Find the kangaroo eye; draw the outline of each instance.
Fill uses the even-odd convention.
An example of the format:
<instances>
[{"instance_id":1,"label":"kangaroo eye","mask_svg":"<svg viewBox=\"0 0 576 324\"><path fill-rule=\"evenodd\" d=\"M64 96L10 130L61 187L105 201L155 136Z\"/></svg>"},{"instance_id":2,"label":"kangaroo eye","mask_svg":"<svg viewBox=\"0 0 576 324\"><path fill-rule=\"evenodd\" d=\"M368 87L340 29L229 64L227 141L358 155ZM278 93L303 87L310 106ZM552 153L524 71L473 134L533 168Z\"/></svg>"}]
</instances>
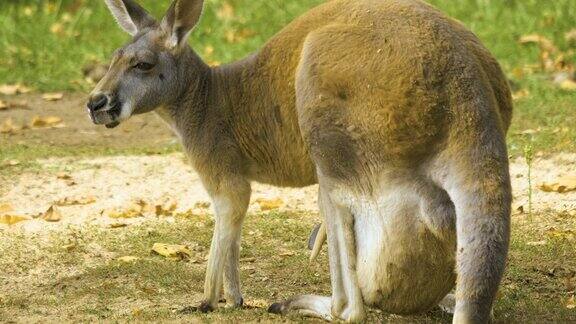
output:
<instances>
[{"instance_id":1,"label":"kangaroo eye","mask_svg":"<svg viewBox=\"0 0 576 324\"><path fill-rule=\"evenodd\" d=\"M149 63L143 62L139 62L133 67L135 68L142 71L147 71L151 70L154 66L154 65Z\"/></svg>"}]
</instances>

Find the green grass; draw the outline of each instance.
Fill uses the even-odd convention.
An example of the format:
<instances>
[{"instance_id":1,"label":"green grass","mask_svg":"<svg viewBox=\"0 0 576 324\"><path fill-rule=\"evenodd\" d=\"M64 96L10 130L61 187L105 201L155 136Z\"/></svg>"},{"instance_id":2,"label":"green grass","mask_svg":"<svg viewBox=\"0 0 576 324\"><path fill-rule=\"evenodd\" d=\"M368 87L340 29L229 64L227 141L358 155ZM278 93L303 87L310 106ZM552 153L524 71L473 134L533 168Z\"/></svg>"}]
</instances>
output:
<instances>
[{"instance_id":1,"label":"green grass","mask_svg":"<svg viewBox=\"0 0 576 324\"><path fill-rule=\"evenodd\" d=\"M549 81L550 75L539 72L514 77L512 71L527 65L538 65L539 50L537 46L522 45L517 41L521 35L537 33L550 38L563 53L571 49L563 35L572 29L576 20L576 2L572 0L541 1L537 0L507 0L503 1L473 0L454 1L448 0L430 0L431 3L462 22L475 32L500 61L505 71L518 87L529 91L530 95L516 102L515 115L510 135L510 152L519 155L527 141L532 140L536 152L576 151L576 129L568 126L576 124L575 107L576 91L570 92L559 89ZM91 86L83 80L81 67L92 61L105 62L114 50L129 39L116 25L104 5L103 1L89 0L29 0L0 3L0 84L21 82L40 91L59 90L87 91ZM294 1L272 0L263 1L207 0L205 13L200 25L193 34L190 43L206 61L226 63L240 58L257 49L270 37L294 18L322 1ZM157 17L161 17L169 1L141 0L143 4ZM516 134L528 129L539 129L530 138ZM226 38L229 33L249 35L231 42ZM231 12L226 19L221 16L222 12ZM575 57L568 55L568 62L574 63ZM225 3L234 9L225 11ZM60 31L50 32L55 29L59 25Z\"/></svg>"},{"instance_id":2,"label":"green grass","mask_svg":"<svg viewBox=\"0 0 576 324\"><path fill-rule=\"evenodd\" d=\"M330 290L326 248L316 263L308 264L308 253L305 249L307 236L318 215L270 212L248 215L244 229L241 256L241 278L246 304L259 307L242 310L222 310L209 314L179 314L179 310L198 303L201 299L205 266L204 259L208 252L213 224L209 215L188 215L171 221L149 219L140 224L117 229L109 229L95 225L78 227L71 226L48 235L3 235L0 231L0 263L4 276L0 274L0 282L5 288L0 293L0 318L29 321L34 319L80 321L172 320L185 321L280 321L279 317L265 313L268 303L304 293L328 294ZM514 222L509 264L495 308L495 315L498 320L506 322L564 322L576 320L576 312L565 307L569 294L565 281L576 267L576 250L568 239L551 237L516 218ZM200 262L175 262L150 253L151 246L157 242L194 246L193 259ZM389 316L375 311L370 311L370 323L390 320L412 322L450 322L451 317L439 311L432 311L424 315L408 317ZM555 228L569 228L574 225L573 220L556 215L537 215L540 222L554 218L561 219L553 221ZM128 255L140 257L135 263L121 263L117 258ZM546 238L548 245L532 246L526 242L539 241ZM302 318L290 315L289 321L302 322ZM74 247L66 250L71 243Z\"/></svg>"}]
</instances>

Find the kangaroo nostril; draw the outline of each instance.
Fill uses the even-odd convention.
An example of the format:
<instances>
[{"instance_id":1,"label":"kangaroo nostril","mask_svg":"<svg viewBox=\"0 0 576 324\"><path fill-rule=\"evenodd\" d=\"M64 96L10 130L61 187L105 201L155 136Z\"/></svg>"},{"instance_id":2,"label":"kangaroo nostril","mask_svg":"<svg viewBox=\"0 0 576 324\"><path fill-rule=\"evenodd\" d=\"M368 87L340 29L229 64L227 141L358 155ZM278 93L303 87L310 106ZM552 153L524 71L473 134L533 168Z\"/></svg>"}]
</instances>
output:
<instances>
[{"instance_id":1,"label":"kangaroo nostril","mask_svg":"<svg viewBox=\"0 0 576 324\"><path fill-rule=\"evenodd\" d=\"M108 99L106 95L102 94L99 94L92 98L91 98L88 104L88 108L92 111L97 111L103 108L107 105L108 101Z\"/></svg>"}]
</instances>

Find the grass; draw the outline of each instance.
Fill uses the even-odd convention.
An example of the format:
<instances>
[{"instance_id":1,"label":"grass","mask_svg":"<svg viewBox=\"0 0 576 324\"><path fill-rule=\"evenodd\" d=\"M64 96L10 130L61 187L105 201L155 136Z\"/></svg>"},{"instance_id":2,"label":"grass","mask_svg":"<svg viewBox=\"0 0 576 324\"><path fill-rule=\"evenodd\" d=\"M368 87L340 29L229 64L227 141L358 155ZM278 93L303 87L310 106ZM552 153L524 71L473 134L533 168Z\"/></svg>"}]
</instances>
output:
<instances>
[{"instance_id":1,"label":"grass","mask_svg":"<svg viewBox=\"0 0 576 324\"><path fill-rule=\"evenodd\" d=\"M252 320L273 321L281 318L266 313L266 306L271 302L302 293L329 294L329 283L327 258L324 250L318 262L309 265L305 248L307 236L318 215L272 212L249 215L244 228L241 256L241 274L245 299L250 308L242 310L224 310L209 314L182 314L178 311L200 301L206 264L204 260L209 247L213 223L208 215L191 215L174 219L149 219L139 225L113 229L96 226L72 227L46 235L30 236L0 236L0 266L4 270L0 282L5 287L0 294L0 318L18 320L40 318L47 320L64 319L70 321L99 321L153 320L248 321ZM569 295L566 280L573 277L576 266L576 253L570 240L547 235L544 229L536 229L526 224L522 218L515 218L513 230L509 264L495 308L495 316L502 321L521 322L525 320L551 322L576 320L576 312L565 307ZM157 242L183 244L194 247L193 262L175 262L150 253L151 246ZM435 310L421 316L405 317L391 316L375 311L370 311L370 321L393 320L411 322L450 322L450 316ZM569 228L574 225L574 219L557 217L553 225L557 228ZM135 263L120 262L116 258L129 255L140 257ZM533 247L528 242L541 240L545 236L549 244ZM556 215L536 215L542 222ZM303 318L292 316L287 320L301 322Z\"/></svg>"},{"instance_id":2,"label":"grass","mask_svg":"<svg viewBox=\"0 0 576 324\"><path fill-rule=\"evenodd\" d=\"M518 134L528 129L537 130L533 144L536 152L576 151L576 130L569 126L576 123L576 116L573 112L576 93L561 90L550 82L550 76L537 70L525 73L517 73L527 66L538 65L540 52L537 46L521 45L517 40L523 35L537 33L549 38L562 52L569 53L570 46L563 35L573 28L576 17L576 2L569 0L542 1L534 0L507 0L503 1L473 0L454 1L448 0L430 0L431 3L462 22L475 32L500 61L505 71L519 88L528 90L529 96L516 102L515 116L510 135L510 152L519 156L528 139ZM92 61L105 62L114 50L129 39L118 27L100 0L23 0L15 2L1 2L0 7L0 31L0 84L21 82L41 91L64 90L87 91L91 86L83 80L81 67ZM258 49L265 41L295 17L322 1L293 1L271 0L266 1L206 0L205 15L189 43L209 62L230 62ZM143 4L157 17L161 17L169 1L141 0ZM567 60L573 64L576 57L567 55Z\"/></svg>"}]
</instances>

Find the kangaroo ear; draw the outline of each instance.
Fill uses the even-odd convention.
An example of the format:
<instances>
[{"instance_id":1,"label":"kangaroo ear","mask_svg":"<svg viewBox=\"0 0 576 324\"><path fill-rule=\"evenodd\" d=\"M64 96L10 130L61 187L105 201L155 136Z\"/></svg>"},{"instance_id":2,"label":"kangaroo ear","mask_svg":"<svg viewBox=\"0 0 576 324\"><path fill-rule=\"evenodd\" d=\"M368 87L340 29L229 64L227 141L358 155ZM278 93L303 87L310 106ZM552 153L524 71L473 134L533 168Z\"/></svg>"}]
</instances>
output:
<instances>
[{"instance_id":1,"label":"kangaroo ear","mask_svg":"<svg viewBox=\"0 0 576 324\"><path fill-rule=\"evenodd\" d=\"M166 14L161 24L162 28L166 31L168 35L167 46L172 49L185 44L190 33L199 21L202 13L204 0L175 0L171 5Z\"/></svg>"},{"instance_id":2,"label":"kangaroo ear","mask_svg":"<svg viewBox=\"0 0 576 324\"><path fill-rule=\"evenodd\" d=\"M148 13L148 12L133 0L105 0L105 2L118 23L126 32L133 36L137 34L142 28L154 25L155 21Z\"/></svg>"}]
</instances>

